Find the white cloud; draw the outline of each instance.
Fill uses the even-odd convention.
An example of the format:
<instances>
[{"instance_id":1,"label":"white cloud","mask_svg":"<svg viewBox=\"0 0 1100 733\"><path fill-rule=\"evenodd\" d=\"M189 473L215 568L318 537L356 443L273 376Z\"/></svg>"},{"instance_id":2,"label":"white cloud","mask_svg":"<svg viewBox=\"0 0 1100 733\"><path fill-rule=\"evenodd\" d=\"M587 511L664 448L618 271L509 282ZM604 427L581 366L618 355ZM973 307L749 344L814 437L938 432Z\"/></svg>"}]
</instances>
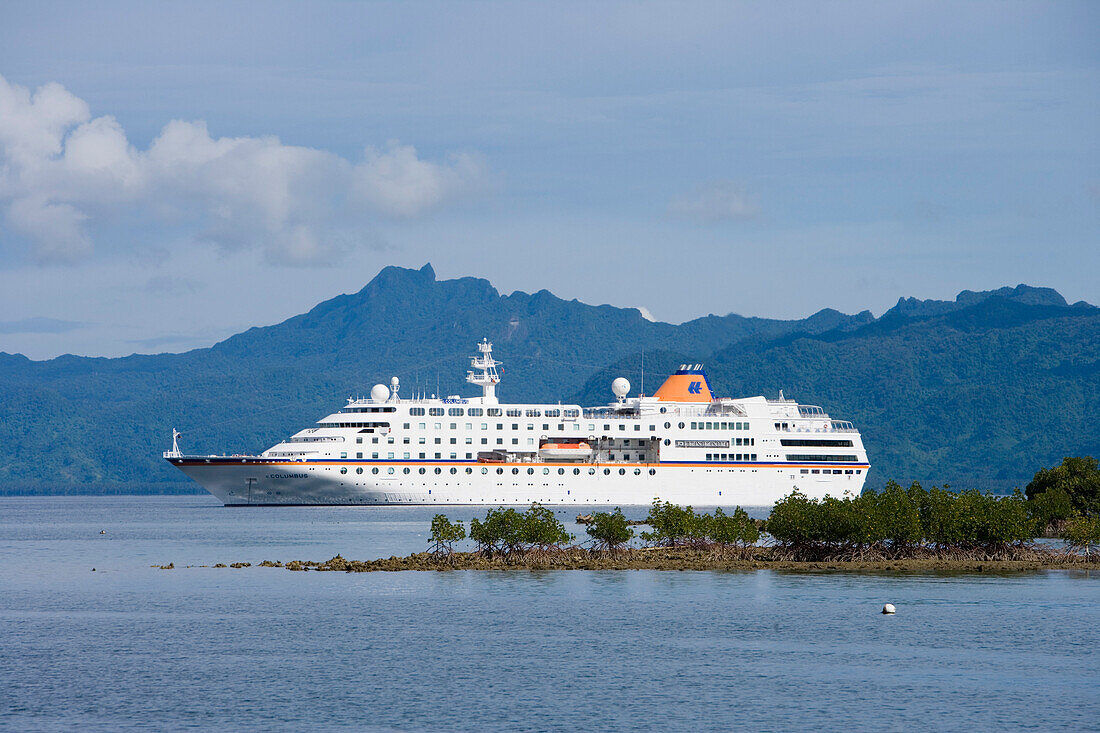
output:
<instances>
[{"instance_id":1,"label":"white cloud","mask_svg":"<svg viewBox=\"0 0 1100 733\"><path fill-rule=\"evenodd\" d=\"M383 152L367 147L363 161L355 164L324 150L282 144L277 137L212 138L204 121L169 121L146 151L132 147L122 126L110 115L92 118L87 104L57 84L47 84L34 92L0 78L0 205L6 206L5 226L28 239L34 259L47 262L70 261L88 256L94 250L93 234L101 221L146 220L153 215L159 232L174 239L210 241L226 249L260 249L274 262L295 265L330 261L332 252L363 241L372 224L366 211L393 218L414 218L480 189L485 167L473 154L456 153L440 164L418 158L415 148L394 142Z\"/></svg>"},{"instance_id":2,"label":"white cloud","mask_svg":"<svg viewBox=\"0 0 1100 733\"><path fill-rule=\"evenodd\" d=\"M485 178L483 165L477 158L467 153L453 153L445 164L434 163L420 159L414 147L392 141L385 152L372 148L366 148L364 162L355 169L355 191L362 200L377 210L390 216L405 218L414 217L438 207L446 201L480 189Z\"/></svg>"},{"instance_id":3,"label":"white cloud","mask_svg":"<svg viewBox=\"0 0 1100 733\"><path fill-rule=\"evenodd\" d=\"M696 187L689 195L676 198L668 205L669 214L700 223L713 223L732 220L752 218L759 213L757 206L749 200L740 187L728 182L716 182Z\"/></svg>"},{"instance_id":4,"label":"white cloud","mask_svg":"<svg viewBox=\"0 0 1100 733\"><path fill-rule=\"evenodd\" d=\"M644 319L651 322L656 322L656 320L648 308L641 306L636 308Z\"/></svg>"}]
</instances>

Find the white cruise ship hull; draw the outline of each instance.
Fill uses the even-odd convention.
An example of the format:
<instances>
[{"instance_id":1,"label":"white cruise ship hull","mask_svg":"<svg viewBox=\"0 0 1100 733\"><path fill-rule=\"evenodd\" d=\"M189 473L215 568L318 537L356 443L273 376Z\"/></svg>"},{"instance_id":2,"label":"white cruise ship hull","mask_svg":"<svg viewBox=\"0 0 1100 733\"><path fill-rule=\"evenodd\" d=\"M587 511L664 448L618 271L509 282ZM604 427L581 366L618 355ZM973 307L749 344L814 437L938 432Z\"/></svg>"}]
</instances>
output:
<instances>
[{"instance_id":1,"label":"white cruise ship hull","mask_svg":"<svg viewBox=\"0 0 1100 733\"><path fill-rule=\"evenodd\" d=\"M861 493L868 464L816 465L809 469L804 465L749 463L710 464L578 464L542 463L496 464L445 463L405 464L275 462L259 457L233 458L178 457L169 461L228 506L313 505L528 505L535 502L545 505L633 506L650 504L655 498L681 505L712 506L770 506L795 489L813 498Z\"/></svg>"}]
</instances>

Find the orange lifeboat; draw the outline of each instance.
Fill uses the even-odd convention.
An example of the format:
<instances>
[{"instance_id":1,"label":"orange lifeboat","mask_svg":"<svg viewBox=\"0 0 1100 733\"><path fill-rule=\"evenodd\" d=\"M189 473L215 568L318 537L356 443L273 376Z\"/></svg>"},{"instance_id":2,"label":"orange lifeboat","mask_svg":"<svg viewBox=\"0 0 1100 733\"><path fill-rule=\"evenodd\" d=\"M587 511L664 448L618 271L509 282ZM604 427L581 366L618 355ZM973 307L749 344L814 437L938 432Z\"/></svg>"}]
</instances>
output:
<instances>
[{"instance_id":1,"label":"orange lifeboat","mask_svg":"<svg viewBox=\"0 0 1100 733\"><path fill-rule=\"evenodd\" d=\"M589 443L583 442L565 443L546 443L540 446L539 452L542 458L548 460L584 460L590 458L593 452Z\"/></svg>"}]
</instances>

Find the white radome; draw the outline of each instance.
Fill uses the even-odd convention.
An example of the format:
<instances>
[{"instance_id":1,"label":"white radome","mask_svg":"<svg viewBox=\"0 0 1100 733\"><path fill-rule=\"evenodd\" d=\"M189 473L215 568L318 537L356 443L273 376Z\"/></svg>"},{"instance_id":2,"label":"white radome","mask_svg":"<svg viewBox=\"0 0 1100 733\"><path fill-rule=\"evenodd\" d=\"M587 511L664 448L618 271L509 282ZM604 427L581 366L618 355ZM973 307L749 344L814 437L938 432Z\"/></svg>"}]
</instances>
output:
<instances>
[{"instance_id":1,"label":"white radome","mask_svg":"<svg viewBox=\"0 0 1100 733\"><path fill-rule=\"evenodd\" d=\"M371 399L375 402L384 402L388 400L390 395L390 390L385 384L376 384L371 390Z\"/></svg>"},{"instance_id":2,"label":"white radome","mask_svg":"<svg viewBox=\"0 0 1100 733\"><path fill-rule=\"evenodd\" d=\"M631 385L629 381L622 377L620 377L613 380L612 385L612 391L615 396L620 398L624 397L629 393Z\"/></svg>"}]
</instances>

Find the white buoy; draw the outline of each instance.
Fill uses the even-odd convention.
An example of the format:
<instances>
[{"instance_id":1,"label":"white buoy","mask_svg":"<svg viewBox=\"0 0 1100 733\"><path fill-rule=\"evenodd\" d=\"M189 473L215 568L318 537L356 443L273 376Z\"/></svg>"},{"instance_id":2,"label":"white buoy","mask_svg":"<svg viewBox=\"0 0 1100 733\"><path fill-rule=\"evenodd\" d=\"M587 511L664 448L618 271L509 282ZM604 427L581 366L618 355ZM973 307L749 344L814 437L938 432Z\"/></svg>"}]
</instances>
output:
<instances>
[{"instance_id":1,"label":"white buoy","mask_svg":"<svg viewBox=\"0 0 1100 733\"><path fill-rule=\"evenodd\" d=\"M896 609L894 605L887 602L883 607L881 614L896 614Z\"/></svg>"}]
</instances>

